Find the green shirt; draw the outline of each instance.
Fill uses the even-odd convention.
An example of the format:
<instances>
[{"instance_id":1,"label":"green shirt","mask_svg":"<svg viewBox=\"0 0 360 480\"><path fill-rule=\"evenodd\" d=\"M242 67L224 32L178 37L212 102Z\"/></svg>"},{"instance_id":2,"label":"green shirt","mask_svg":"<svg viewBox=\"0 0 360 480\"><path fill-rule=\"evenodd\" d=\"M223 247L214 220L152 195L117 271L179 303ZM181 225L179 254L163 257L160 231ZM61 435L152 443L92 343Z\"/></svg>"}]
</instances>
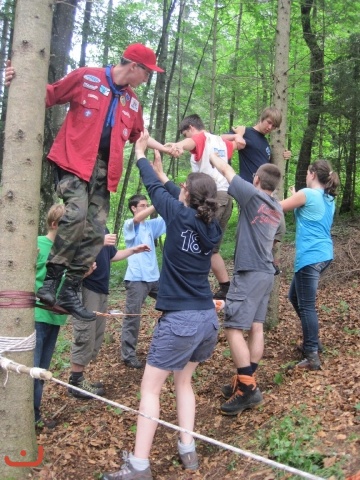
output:
<instances>
[{"instance_id":1,"label":"green shirt","mask_svg":"<svg viewBox=\"0 0 360 480\"><path fill-rule=\"evenodd\" d=\"M39 250L37 259L36 270L36 276L35 291L37 291L42 285L46 275L46 264L53 242L45 236L39 236L37 242L38 250ZM35 307L35 321L42 322L54 325L64 325L67 319L67 315L60 314L56 314L48 310Z\"/></svg>"}]
</instances>

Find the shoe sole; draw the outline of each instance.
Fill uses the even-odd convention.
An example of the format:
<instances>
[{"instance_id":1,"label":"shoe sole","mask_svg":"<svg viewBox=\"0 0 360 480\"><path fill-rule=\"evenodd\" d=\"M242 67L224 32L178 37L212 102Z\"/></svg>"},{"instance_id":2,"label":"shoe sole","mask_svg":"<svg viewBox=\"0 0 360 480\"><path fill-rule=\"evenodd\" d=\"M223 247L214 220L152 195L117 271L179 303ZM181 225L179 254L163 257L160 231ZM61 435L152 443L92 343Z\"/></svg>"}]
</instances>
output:
<instances>
[{"instance_id":1,"label":"shoe sole","mask_svg":"<svg viewBox=\"0 0 360 480\"><path fill-rule=\"evenodd\" d=\"M224 412L224 411L220 409L221 413L222 414L226 416L236 416L240 414L244 411L249 409L253 409L258 407L262 405L264 402L262 399L260 402L254 403L244 407L244 408L235 412Z\"/></svg>"}]
</instances>

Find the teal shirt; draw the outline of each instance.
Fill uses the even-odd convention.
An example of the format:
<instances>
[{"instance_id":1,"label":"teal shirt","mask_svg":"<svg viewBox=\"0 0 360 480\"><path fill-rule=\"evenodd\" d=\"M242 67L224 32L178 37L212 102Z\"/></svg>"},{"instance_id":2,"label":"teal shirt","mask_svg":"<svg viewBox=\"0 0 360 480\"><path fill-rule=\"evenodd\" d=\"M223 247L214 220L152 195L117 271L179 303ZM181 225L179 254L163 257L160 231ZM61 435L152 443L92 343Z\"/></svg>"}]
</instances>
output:
<instances>
[{"instance_id":1,"label":"teal shirt","mask_svg":"<svg viewBox=\"0 0 360 480\"><path fill-rule=\"evenodd\" d=\"M38 250L38 254L36 266L36 274L35 291L37 291L42 285L46 275L46 264L53 242L45 236L39 236L37 242ZM43 309L35 307L35 321L47 323L53 325L64 325L67 319L67 315L62 315L56 314L48 310Z\"/></svg>"},{"instance_id":2,"label":"teal shirt","mask_svg":"<svg viewBox=\"0 0 360 480\"><path fill-rule=\"evenodd\" d=\"M325 195L322 189L305 188L301 190L305 195L306 199L306 203L302 206L294 210L296 222L296 235L295 242L296 246L295 261L295 272L308 265L333 259L333 244L331 236L331 230L335 209L335 203L333 197L329 195Z\"/></svg>"}]
</instances>

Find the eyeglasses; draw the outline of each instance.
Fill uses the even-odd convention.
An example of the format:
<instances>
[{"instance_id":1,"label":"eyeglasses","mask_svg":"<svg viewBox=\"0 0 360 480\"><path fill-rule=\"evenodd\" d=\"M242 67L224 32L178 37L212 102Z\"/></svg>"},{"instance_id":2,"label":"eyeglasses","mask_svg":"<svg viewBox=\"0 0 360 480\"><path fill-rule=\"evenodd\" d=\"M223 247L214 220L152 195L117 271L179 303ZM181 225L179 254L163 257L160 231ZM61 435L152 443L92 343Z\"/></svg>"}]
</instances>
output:
<instances>
[{"instance_id":1,"label":"eyeglasses","mask_svg":"<svg viewBox=\"0 0 360 480\"><path fill-rule=\"evenodd\" d=\"M152 72L152 71L145 66L145 65L138 63L137 62L137 66L144 70L148 76L150 76Z\"/></svg>"},{"instance_id":2,"label":"eyeglasses","mask_svg":"<svg viewBox=\"0 0 360 480\"><path fill-rule=\"evenodd\" d=\"M185 188L183 189L188 190L186 184L182 182L179 183L180 188Z\"/></svg>"}]
</instances>

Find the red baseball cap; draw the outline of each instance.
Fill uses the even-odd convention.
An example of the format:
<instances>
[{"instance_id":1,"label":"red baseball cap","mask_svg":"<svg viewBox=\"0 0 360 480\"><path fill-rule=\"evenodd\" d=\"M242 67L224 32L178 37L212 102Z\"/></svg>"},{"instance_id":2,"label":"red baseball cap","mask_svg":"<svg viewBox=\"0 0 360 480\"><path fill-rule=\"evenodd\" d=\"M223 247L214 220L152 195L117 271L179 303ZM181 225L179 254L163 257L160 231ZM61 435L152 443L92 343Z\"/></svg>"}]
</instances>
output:
<instances>
[{"instance_id":1,"label":"red baseball cap","mask_svg":"<svg viewBox=\"0 0 360 480\"><path fill-rule=\"evenodd\" d=\"M164 72L164 70L160 68L156 65L156 57L155 53L151 49L140 43L135 43L137 44L132 44L127 47L123 54L124 58L141 64L145 66L151 70L159 72Z\"/></svg>"}]
</instances>

